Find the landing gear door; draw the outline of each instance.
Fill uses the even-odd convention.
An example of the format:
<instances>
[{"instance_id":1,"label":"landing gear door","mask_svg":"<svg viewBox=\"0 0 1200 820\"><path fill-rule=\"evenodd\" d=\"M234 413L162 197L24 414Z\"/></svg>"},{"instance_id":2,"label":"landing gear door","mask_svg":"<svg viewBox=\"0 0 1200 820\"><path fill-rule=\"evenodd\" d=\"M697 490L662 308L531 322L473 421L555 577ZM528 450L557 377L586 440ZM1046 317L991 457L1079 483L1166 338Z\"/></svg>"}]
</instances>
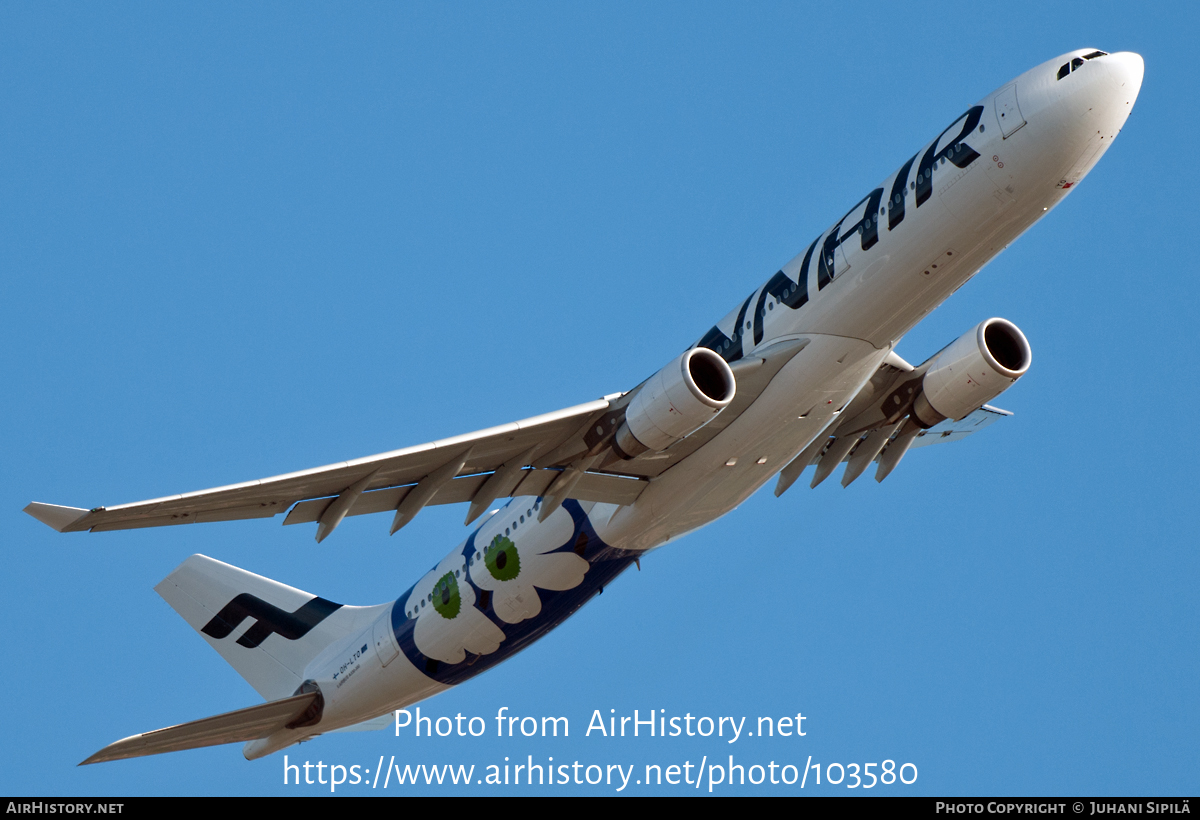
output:
<instances>
[{"instance_id":1,"label":"landing gear door","mask_svg":"<svg viewBox=\"0 0 1200 820\"><path fill-rule=\"evenodd\" d=\"M382 666L385 667L398 656L399 652L391 627L390 612L375 621L373 629L373 641L377 655Z\"/></svg>"},{"instance_id":2,"label":"landing gear door","mask_svg":"<svg viewBox=\"0 0 1200 820\"><path fill-rule=\"evenodd\" d=\"M1000 90L995 97L995 112L1004 139L1006 139L1026 124L1026 122L1021 113L1017 101L1016 84L1014 83Z\"/></svg>"}]
</instances>

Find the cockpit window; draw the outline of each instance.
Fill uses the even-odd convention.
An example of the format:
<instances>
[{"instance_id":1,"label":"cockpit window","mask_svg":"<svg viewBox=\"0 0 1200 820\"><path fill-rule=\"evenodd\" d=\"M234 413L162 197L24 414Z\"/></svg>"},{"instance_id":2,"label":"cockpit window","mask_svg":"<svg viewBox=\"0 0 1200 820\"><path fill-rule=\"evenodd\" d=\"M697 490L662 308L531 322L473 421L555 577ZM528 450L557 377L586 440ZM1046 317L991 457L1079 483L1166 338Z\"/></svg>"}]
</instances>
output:
<instances>
[{"instance_id":1,"label":"cockpit window","mask_svg":"<svg viewBox=\"0 0 1200 820\"><path fill-rule=\"evenodd\" d=\"M1057 79L1060 80L1067 76L1070 72L1075 70L1084 64L1084 60L1090 60L1100 56L1107 56L1107 53L1100 51L1095 51L1081 57L1073 58L1070 62L1062 65L1057 72Z\"/></svg>"}]
</instances>

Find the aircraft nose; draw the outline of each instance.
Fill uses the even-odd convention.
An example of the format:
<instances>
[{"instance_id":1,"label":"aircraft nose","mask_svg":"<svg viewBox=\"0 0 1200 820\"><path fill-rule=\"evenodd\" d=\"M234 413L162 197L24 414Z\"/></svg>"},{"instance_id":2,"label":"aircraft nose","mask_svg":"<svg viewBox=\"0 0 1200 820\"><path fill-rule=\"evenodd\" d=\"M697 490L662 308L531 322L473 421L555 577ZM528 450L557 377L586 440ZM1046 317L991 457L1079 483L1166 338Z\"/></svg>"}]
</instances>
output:
<instances>
[{"instance_id":1,"label":"aircraft nose","mask_svg":"<svg viewBox=\"0 0 1200 820\"><path fill-rule=\"evenodd\" d=\"M1047 64L1053 70L1039 73L1044 80L1040 83L1031 83L1031 95L1040 109L1037 113L1047 117L1054 128L1072 132L1078 131L1080 136L1099 133L1111 140L1123 126L1139 93L1144 73L1144 63L1141 55L1131 52L1107 54L1093 51L1094 56L1082 54L1059 66L1057 60ZM1041 90L1042 96L1035 96Z\"/></svg>"},{"instance_id":2,"label":"aircraft nose","mask_svg":"<svg viewBox=\"0 0 1200 820\"><path fill-rule=\"evenodd\" d=\"M1142 56L1133 52L1121 52L1101 57L1100 61L1109 73L1117 89L1125 91L1126 99L1122 102L1127 102L1131 105L1138 94L1144 77L1144 62Z\"/></svg>"},{"instance_id":3,"label":"aircraft nose","mask_svg":"<svg viewBox=\"0 0 1200 820\"><path fill-rule=\"evenodd\" d=\"M1140 54L1130 52L1121 52L1103 56L1092 61L1101 71L1092 83L1089 96L1100 117L1097 127L1111 140L1123 127L1131 112L1140 90L1144 74L1144 62Z\"/></svg>"}]
</instances>

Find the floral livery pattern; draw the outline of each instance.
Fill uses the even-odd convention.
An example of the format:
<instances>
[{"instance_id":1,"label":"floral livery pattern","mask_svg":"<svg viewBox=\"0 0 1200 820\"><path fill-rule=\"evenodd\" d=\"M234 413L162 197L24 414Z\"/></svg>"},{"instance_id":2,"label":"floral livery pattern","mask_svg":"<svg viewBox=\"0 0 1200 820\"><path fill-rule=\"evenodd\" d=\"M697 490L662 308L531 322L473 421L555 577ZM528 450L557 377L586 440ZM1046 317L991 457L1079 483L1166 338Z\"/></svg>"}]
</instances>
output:
<instances>
[{"instance_id":1,"label":"floral livery pattern","mask_svg":"<svg viewBox=\"0 0 1200 820\"><path fill-rule=\"evenodd\" d=\"M455 553L445 559L416 585L405 603L407 617L417 619L412 633L414 642L424 656L455 665L464 661L467 652L479 655L495 652L505 637L503 631L475 606L475 591L466 580L466 566L461 554Z\"/></svg>"},{"instance_id":2,"label":"floral livery pattern","mask_svg":"<svg viewBox=\"0 0 1200 820\"><path fill-rule=\"evenodd\" d=\"M497 617L506 623L515 624L541 613L541 601L536 588L561 591L580 586L589 568L588 561L572 552L555 551L571 541L575 529L572 516L561 508L535 527L533 520L525 521L519 509L515 512L507 507L495 516L495 525L482 527L478 535L488 539L468 561L471 581L481 589L491 593L491 606ZM520 519L507 524L514 514Z\"/></svg>"}]
</instances>

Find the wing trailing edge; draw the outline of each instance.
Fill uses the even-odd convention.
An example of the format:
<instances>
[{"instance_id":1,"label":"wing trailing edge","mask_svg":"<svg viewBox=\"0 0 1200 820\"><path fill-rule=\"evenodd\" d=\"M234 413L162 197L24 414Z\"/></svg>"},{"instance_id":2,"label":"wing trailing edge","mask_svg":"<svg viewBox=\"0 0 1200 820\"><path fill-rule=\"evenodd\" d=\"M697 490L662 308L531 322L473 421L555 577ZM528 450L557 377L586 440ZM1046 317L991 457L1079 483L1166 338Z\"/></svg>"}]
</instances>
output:
<instances>
[{"instance_id":1,"label":"wing trailing edge","mask_svg":"<svg viewBox=\"0 0 1200 820\"><path fill-rule=\"evenodd\" d=\"M946 420L926 430L905 423L907 417L901 421L847 434L823 433L807 446L800 454L781 470L774 493L778 497L788 490L808 466L816 464L818 468L810 486L815 487L831 474L838 464L847 463L841 485L846 487L861 475L872 462L877 463L876 480L881 481L893 471L908 450L933 444L959 440L990 425L1001 418L1013 415L1010 411L985 405L959 421Z\"/></svg>"}]
</instances>

